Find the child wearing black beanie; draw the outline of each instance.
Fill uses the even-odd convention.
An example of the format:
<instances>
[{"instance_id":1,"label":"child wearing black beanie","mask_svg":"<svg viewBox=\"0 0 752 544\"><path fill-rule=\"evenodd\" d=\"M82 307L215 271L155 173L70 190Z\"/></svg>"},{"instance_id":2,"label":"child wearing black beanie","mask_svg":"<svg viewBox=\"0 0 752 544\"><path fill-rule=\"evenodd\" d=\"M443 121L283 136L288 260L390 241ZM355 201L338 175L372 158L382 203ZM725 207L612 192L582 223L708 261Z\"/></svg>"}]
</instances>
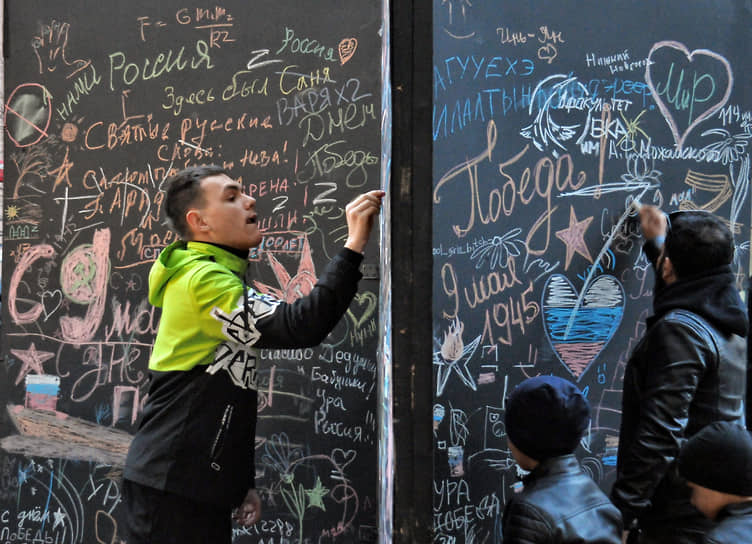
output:
<instances>
[{"instance_id":1,"label":"child wearing black beanie","mask_svg":"<svg viewBox=\"0 0 752 544\"><path fill-rule=\"evenodd\" d=\"M511 452L520 467L531 472L523 479L524 489L506 502L502 522L504 543L542 542L560 544L578 543L621 544L622 520L620 513L582 468L573 453L589 424L590 412L588 403L578 388L566 380L552 376L540 376L523 381L514 389L505 405L505 427Z\"/></svg>"},{"instance_id":2,"label":"child wearing black beanie","mask_svg":"<svg viewBox=\"0 0 752 544\"><path fill-rule=\"evenodd\" d=\"M713 544L736 544L752 542L752 435L745 429L736 423L728 422L716 422L707 426L688 440L682 449L678 461L679 474L685 479L692 492L691 502L703 515L719 523L705 537L704 543Z\"/></svg>"}]
</instances>

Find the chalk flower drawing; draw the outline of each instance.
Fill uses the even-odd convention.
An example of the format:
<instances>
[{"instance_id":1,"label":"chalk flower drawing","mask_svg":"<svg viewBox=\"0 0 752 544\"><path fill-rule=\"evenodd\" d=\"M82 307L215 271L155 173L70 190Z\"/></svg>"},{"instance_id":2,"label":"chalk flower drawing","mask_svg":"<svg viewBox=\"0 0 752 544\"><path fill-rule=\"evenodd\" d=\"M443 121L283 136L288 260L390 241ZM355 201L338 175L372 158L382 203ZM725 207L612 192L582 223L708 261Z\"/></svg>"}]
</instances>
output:
<instances>
[{"instance_id":1,"label":"chalk flower drawing","mask_svg":"<svg viewBox=\"0 0 752 544\"><path fill-rule=\"evenodd\" d=\"M302 450L291 446L289 439L286 433L271 435L271 440L266 442L265 447L265 452L262 456L262 462L271 467L279 473L282 481L288 483L292 482L293 478L292 469L292 465L303 457Z\"/></svg>"},{"instance_id":2,"label":"chalk flower drawing","mask_svg":"<svg viewBox=\"0 0 752 544\"><path fill-rule=\"evenodd\" d=\"M731 207L730 220L734 233L737 233L737 227L742 228L737 223L737 219L743 208L747 199L749 193L750 177L750 158L747 154L740 162L738 176L735 170L735 163L730 164L730 173L731 181L734 187Z\"/></svg>"},{"instance_id":3,"label":"chalk flower drawing","mask_svg":"<svg viewBox=\"0 0 752 544\"><path fill-rule=\"evenodd\" d=\"M596 194L607 194L615 192L628 192L641 191L637 198L641 198L648 190L660 188L662 172L653 167L654 160L649 165L646 158L637 154L627 153L626 164L627 171L621 175L621 182L612 182L591 186L584 187L575 191L561 193L558 197L579 196L592 196Z\"/></svg>"},{"instance_id":4,"label":"chalk flower drawing","mask_svg":"<svg viewBox=\"0 0 752 544\"><path fill-rule=\"evenodd\" d=\"M752 134L747 129L743 133L732 135L728 130L721 128L714 128L702 132L700 136L720 136L721 139L702 148L701 151L716 156L723 165L727 165L732 162L737 162L745 152Z\"/></svg>"},{"instance_id":5,"label":"chalk flower drawing","mask_svg":"<svg viewBox=\"0 0 752 544\"><path fill-rule=\"evenodd\" d=\"M524 248L524 242L518 238L522 231L520 228L516 228L500 236L494 236L491 240L486 240L477 247L470 256L471 260L477 260L475 268L479 269L488 257L489 262L489 268L506 268L510 258L520 256L520 246Z\"/></svg>"}]
</instances>

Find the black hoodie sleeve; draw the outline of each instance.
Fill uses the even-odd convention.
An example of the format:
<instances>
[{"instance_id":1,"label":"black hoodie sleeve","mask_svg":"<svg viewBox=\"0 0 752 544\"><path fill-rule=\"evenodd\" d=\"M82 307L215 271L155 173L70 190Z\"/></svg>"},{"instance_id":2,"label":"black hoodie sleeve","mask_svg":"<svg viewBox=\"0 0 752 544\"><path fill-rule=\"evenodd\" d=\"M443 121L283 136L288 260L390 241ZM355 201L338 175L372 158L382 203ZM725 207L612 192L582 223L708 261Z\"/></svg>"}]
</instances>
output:
<instances>
[{"instance_id":1,"label":"black hoodie sleeve","mask_svg":"<svg viewBox=\"0 0 752 544\"><path fill-rule=\"evenodd\" d=\"M329 263L309 294L290 303L281 302L272 314L257 321L256 328L261 336L254 346L260 348L298 348L315 346L321 343L336 325L349 306L357 290L357 285L362 276L358 268L364 256L344 247Z\"/></svg>"}]
</instances>

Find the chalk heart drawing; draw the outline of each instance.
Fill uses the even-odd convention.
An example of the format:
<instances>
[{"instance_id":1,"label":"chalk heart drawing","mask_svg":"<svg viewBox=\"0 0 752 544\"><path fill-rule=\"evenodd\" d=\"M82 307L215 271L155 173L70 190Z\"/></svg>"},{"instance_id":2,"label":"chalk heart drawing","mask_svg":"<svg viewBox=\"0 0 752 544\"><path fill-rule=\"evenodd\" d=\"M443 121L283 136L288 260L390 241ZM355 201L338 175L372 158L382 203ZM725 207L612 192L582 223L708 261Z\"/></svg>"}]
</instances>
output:
<instances>
[{"instance_id":1,"label":"chalk heart drawing","mask_svg":"<svg viewBox=\"0 0 752 544\"><path fill-rule=\"evenodd\" d=\"M356 38L345 38L339 42L338 46L338 50L341 63L342 66L351 59L355 52L357 48L358 42Z\"/></svg>"},{"instance_id":2,"label":"chalk heart drawing","mask_svg":"<svg viewBox=\"0 0 752 544\"><path fill-rule=\"evenodd\" d=\"M358 453L354 450L344 450L340 448L335 448L332 452L332 459L335 465L341 470L344 470L356 457Z\"/></svg>"},{"instance_id":3,"label":"chalk heart drawing","mask_svg":"<svg viewBox=\"0 0 752 544\"><path fill-rule=\"evenodd\" d=\"M608 275L601 275L588 286L578 307L578 294L566 277L560 274L555 274L548 279L544 288L543 299L544 326L547 337L555 353L572 375L579 381L616 332L623 316L625 301L623 288L615 277Z\"/></svg>"},{"instance_id":4,"label":"chalk heart drawing","mask_svg":"<svg viewBox=\"0 0 752 544\"><path fill-rule=\"evenodd\" d=\"M377 302L377 298L375 294L370 292L357 293L354 298L355 302L361 309L361 316L356 318L355 314L348 308L347 313L354 324L356 328L359 328L371 318L376 308Z\"/></svg>"},{"instance_id":5,"label":"chalk heart drawing","mask_svg":"<svg viewBox=\"0 0 752 544\"><path fill-rule=\"evenodd\" d=\"M52 314L59 309L62 304L63 298L62 292L58 289L51 291L43 291L41 298L44 316L44 321L46 322Z\"/></svg>"},{"instance_id":6,"label":"chalk heart drawing","mask_svg":"<svg viewBox=\"0 0 752 544\"><path fill-rule=\"evenodd\" d=\"M662 41L653 45L649 53L645 76L649 89L661 112L668 123L673 135L678 149L682 149L683 143L690 132L699 124L713 115L726 104L729 98L733 83L733 74L729 63L722 55L706 49L698 49L690 52L686 46L678 42L672 41ZM657 51L667 48L677 50L685 55L690 63L700 59L711 59L711 61L720 63L728 76L728 82L723 94L719 92L717 101L713 102L717 89L714 89L714 93L704 98L703 102L704 110L691 121L684 131L680 133L680 128L670 106L661 97L657 91L652 77L653 71L664 74L668 71L660 62L656 63L652 58ZM682 81L681 76L675 76L679 78L674 92L678 95L683 91L679 87ZM697 100L692 95L692 108ZM687 81L688 86L693 82Z\"/></svg>"}]
</instances>

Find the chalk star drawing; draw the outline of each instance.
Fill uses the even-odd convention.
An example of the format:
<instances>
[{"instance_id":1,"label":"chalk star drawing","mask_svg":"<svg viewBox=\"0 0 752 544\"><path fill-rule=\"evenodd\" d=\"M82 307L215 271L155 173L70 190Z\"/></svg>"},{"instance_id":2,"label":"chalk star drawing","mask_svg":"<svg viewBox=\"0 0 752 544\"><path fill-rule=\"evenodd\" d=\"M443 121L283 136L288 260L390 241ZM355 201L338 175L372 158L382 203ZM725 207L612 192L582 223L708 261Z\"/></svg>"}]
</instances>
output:
<instances>
[{"instance_id":1,"label":"chalk star drawing","mask_svg":"<svg viewBox=\"0 0 752 544\"><path fill-rule=\"evenodd\" d=\"M18 385L25 376L32 370L41 375L44 374L43 363L53 357L55 353L43 351L37 351L34 343L32 342L29 348L25 350L11 349L10 352L21 360L23 364L14 385Z\"/></svg>"},{"instance_id":2,"label":"chalk star drawing","mask_svg":"<svg viewBox=\"0 0 752 544\"><path fill-rule=\"evenodd\" d=\"M63 525L65 520L66 514L60 510L60 507L58 507L57 511L53 513L54 519L53 528L53 532L57 527L59 525Z\"/></svg>"},{"instance_id":3,"label":"chalk star drawing","mask_svg":"<svg viewBox=\"0 0 752 544\"><path fill-rule=\"evenodd\" d=\"M582 221L578 221L575 214L573 206L570 206L570 215L569 228L556 231L556 236L567 246L565 268L567 270L575 252L581 255L591 263L593 262L587 246L584 240L584 235L586 231L593 219L592 216Z\"/></svg>"},{"instance_id":4,"label":"chalk star drawing","mask_svg":"<svg viewBox=\"0 0 752 544\"><path fill-rule=\"evenodd\" d=\"M316 483L313 489L304 491L308 497L309 501L309 507L317 507L325 511L326 509L322 499L326 496L329 490L323 486L319 477L317 475Z\"/></svg>"},{"instance_id":5,"label":"chalk star drawing","mask_svg":"<svg viewBox=\"0 0 752 544\"><path fill-rule=\"evenodd\" d=\"M440 350L433 355L433 364L438 366L437 387L437 396L441 395L452 372L456 373L463 383L475 391L477 386L467 366L479 344L481 336L476 337L470 344L464 345L461 337L464 326L457 318L450 326L448 331L444 336L444 341Z\"/></svg>"},{"instance_id":6,"label":"chalk star drawing","mask_svg":"<svg viewBox=\"0 0 752 544\"><path fill-rule=\"evenodd\" d=\"M304 241L301 260L296 275L292 278L285 268L271 253L267 253L268 260L281 289L278 289L257 281L253 281L256 288L263 293L272 295L279 299L289 303L309 294L313 288L317 280L309 243L307 236Z\"/></svg>"}]
</instances>

